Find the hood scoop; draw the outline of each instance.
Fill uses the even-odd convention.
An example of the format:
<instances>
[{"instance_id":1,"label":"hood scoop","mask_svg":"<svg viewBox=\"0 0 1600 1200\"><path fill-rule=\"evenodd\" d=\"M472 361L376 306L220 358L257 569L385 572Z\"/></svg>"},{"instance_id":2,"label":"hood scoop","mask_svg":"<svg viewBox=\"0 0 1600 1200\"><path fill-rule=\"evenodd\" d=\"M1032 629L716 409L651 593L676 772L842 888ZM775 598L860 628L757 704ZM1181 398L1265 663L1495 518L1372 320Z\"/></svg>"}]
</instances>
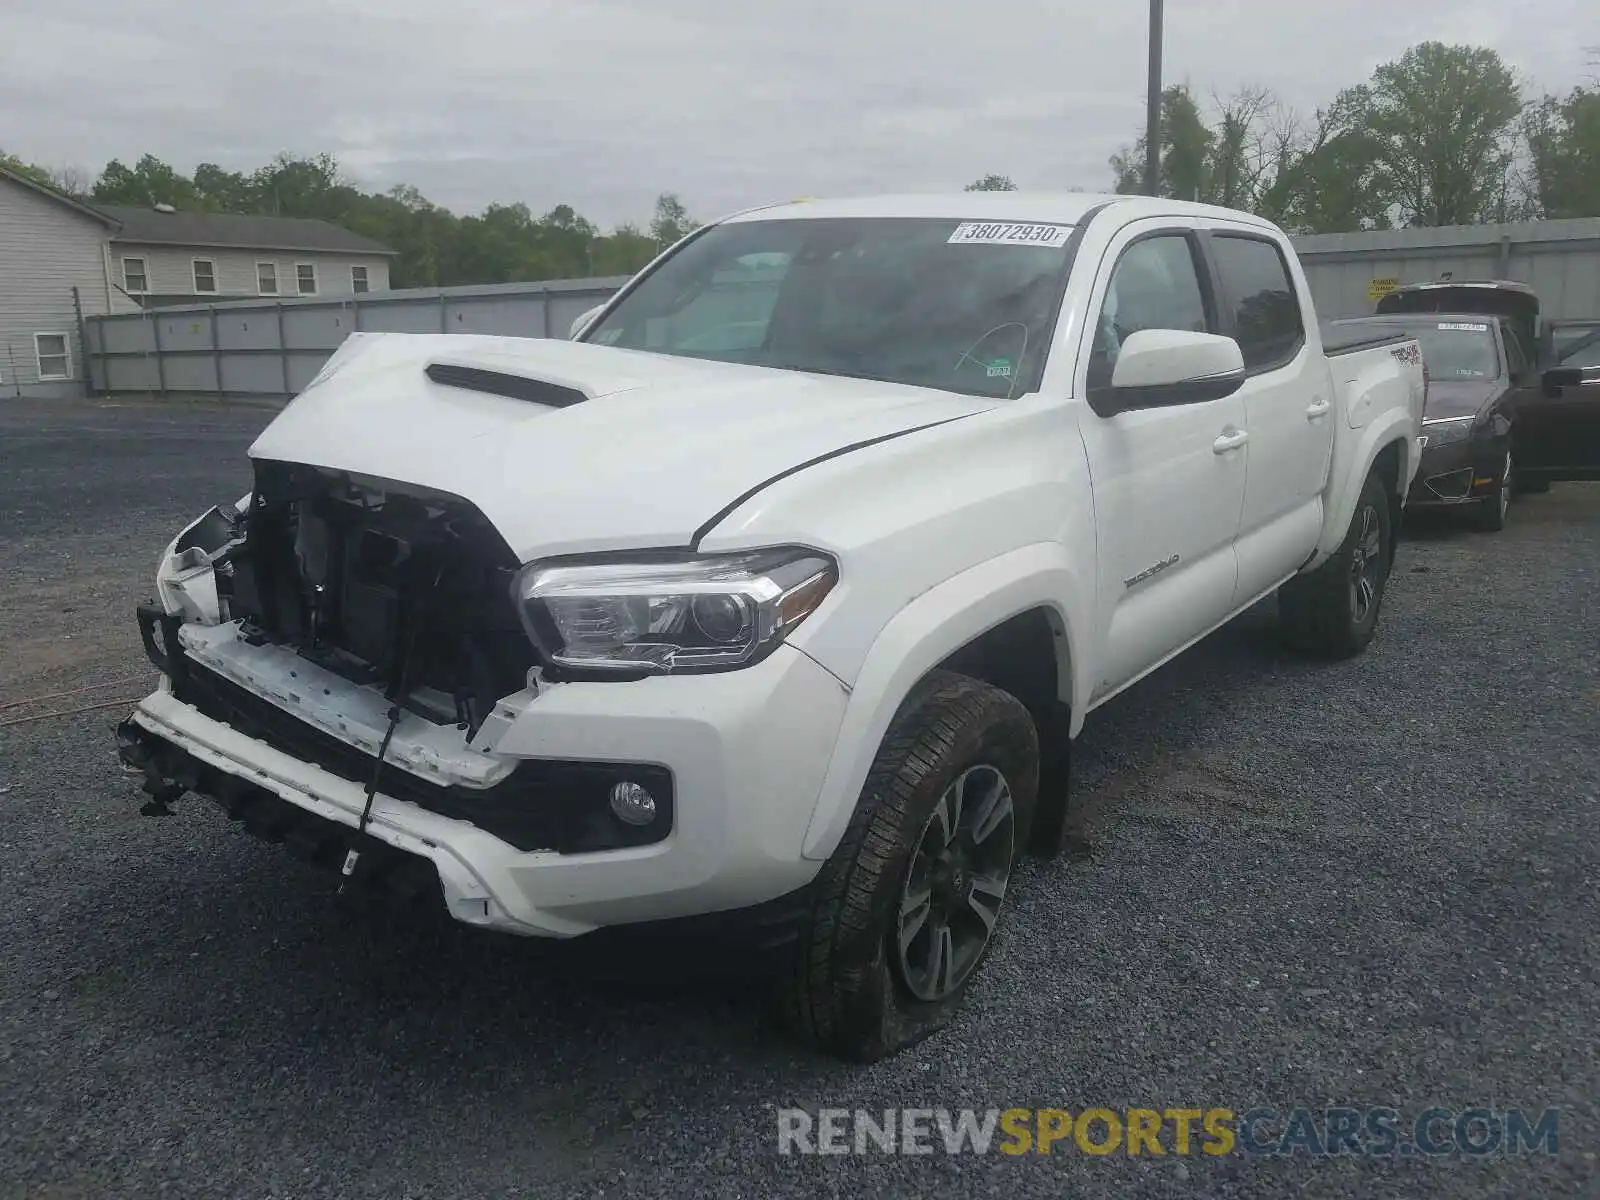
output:
<instances>
[{"instance_id":1,"label":"hood scoop","mask_svg":"<svg viewBox=\"0 0 1600 1200\"><path fill-rule=\"evenodd\" d=\"M591 399L589 394L578 388L520 374L443 361L429 362L424 372L427 378L436 384L530 402L553 408L567 408Z\"/></svg>"}]
</instances>

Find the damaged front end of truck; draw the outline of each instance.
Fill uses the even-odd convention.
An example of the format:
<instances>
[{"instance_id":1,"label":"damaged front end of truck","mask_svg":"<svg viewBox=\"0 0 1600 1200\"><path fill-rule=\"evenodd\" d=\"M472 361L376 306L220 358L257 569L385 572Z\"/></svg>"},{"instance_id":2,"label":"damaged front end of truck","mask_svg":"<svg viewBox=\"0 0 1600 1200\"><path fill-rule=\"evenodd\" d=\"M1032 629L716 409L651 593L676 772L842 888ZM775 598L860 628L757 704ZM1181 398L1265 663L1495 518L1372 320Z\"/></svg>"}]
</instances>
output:
<instances>
[{"instance_id":1,"label":"damaged front end of truck","mask_svg":"<svg viewBox=\"0 0 1600 1200\"><path fill-rule=\"evenodd\" d=\"M659 768L629 764L626 774L650 787L654 808L643 821L618 821L609 800L621 768L601 762L518 759L495 754L495 743L542 686L536 655L514 600L517 559L489 521L467 500L421 487L296 463L256 459L254 490L237 504L217 506L186 528L167 550L158 575L159 596L136 610L145 651L164 677L158 695L186 705L293 764L309 764L363 790L364 802L356 827L285 800L270 767L244 773L160 723L149 702L118 728L122 762L143 777L147 814L162 815L186 791L211 796L259 838L287 843L304 857L409 896L450 890L449 866L384 843L369 822L379 793L441 817L469 823L519 850L579 853L659 842L672 827L671 777ZM483 914L504 923L465 875L457 891Z\"/></svg>"}]
</instances>

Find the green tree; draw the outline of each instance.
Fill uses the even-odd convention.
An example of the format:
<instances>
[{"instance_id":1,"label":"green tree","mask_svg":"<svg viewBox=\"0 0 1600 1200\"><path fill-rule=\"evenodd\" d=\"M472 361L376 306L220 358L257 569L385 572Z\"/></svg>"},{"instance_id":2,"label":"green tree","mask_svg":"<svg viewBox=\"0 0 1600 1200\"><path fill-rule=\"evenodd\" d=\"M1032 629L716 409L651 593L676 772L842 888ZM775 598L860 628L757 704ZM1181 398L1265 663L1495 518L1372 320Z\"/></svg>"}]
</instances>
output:
<instances>
[{"instance_id":1,"label":"green tree","mask_svg":"<svg viewBox=\"0 0 1600 1200\"><path fill-rule=\"evenodd\" d=\"M43 183L77 174L83 191L99 203L147 206L165 202L181 209L323 219L383 242L397 252L389 277L396 288L631 274L695 227L682 200L672 192L658 196L649 234L628 223L606 235L569 205L558 204L538 218L522 203L493 203L477 215L461 217L433 203L413 186L400 185L384 193L367 193L346 178L333 155L303 157L281 154L257 170L240 172L209 163L199 164L191 177L147 154L130 167L114 159L88 187L81 173L49 171L23 163L18 166Z\"/></svg>"},{"instance_id":2,"label":"green tree","mask_svg":"<svg viewBox=\"0 0 1600 1200\"><path fill-rule=\"evenodd\" d=\"M1549 218L1600 216L1600 92L1579 87L1563 98L1547 96L1530 108L1523 123L1530 161L1526 191L1536 214Z\"/></svg>"},{"instance_id":3,"label":"green tree","mask_svg":"<svg viewBox=\"0 0 1600 1200\"><path fill-rule=\"evenodd\" d=\"M593 244L591 265L593 275L604 276L632 275L650 262L659 251L658 242L632 224L624 223L609 234L599 238Z\"/></svg>"},{"instance_id":4,"label":"green tree","mask_svg":"<svg viewBox=\"0 0 1600 1200\"><path fill-rule=\"evenodd\" d=\"M1298 124L1268 89L1245 88L1228 97L1214 97L1204 109L1187 85L1173 85L1163 93L1158 192L1164 196L1243 209L1258 209L1295 155L1303 138ZM1115 190L1126 195L1144 192L1145 138L1141 138L1111 158Z\"/></svg>"},{"instance_id":5,"label":"green tree","mask_svg":"<svg viewBox=\"0 0 1600 1200\"><path fill-rule=\"evenodd\" d=\"M131 169L116 159L107 164L90 193L95 203L148 207L164 203L180 209L192 210L203 207L193 181L163 161L145 153Z\"/></svg>"},{"instance_id":6,"label":"green tree","mask_svg":"<svg viewBox=\"0 0 1600 1200\"><path fill-rule=\"evenodd\" d=\"M1017 191L1016 185L1009 176L990 173L967 185L964 190L968 192L991 191Z\"/></svg>"},{"instance_id":7,"label":"green tree","mask_svg":"<svg viewBox=\"0 0 1600 1200\"><path fill-rule=\"evenodd\" d=\"M226 170L216 164L202 163L195 170L192 181L202 203L207 210L219 212L249 213L257 211L259 196L251 180L243 174Z\"/></svg>"},{"instance_id":8,"label":"green tree","mask_svg":"<svg viewBox=\"0 0 1600 1200\"><path fill-rule=\"evenodd\" d=\"M1206 199L1207 169L1216 135L1207 127L1199 106L1187 84L1165 87L1161 100L1158 196L1187 200ZM1142 194L1145 189L1144 177L1147 137L1141 134L1132 148L1120 151L1111 158L1115 190L1122 194Z\"/></svg>"},{"instance_id":9,"label":"green tree","mask_svg":"<svg viewBox=\"0 0 1600 1200\"><path fill-rule=\"evenodd\" d=\"M1356 116L1366 101L1357 91L1346 91L1317 116L1309 133L1289 132L1277 139L1271 182L1261 191L1254 210L1296 233L1344 232L1391 227L1393 206L1380 159L1382 145Z\"/></svg>"},{"instance_id":10,"label":"green tree","mask_svg":"<svg viewBox=\"0 0 1600 1200\"><path fill-rule=\"evenodd\" d=\"M271 163L252 174L248 183L255 195L255 209L264 214L325 219L336 219L357 201L359 193L342 181L338 164L332 156L324 154L309 158L297 158L281 153Z\"/></svg>"},{"instance_id":11,"label":"green tree","mask_svg":"<svg viewBox=\"0 0 1600 1200\"><path fill-rule=\"evenodd\" d=\"M1516 76L1493 49L1427 42L1410 48L1398 60L1378 66L1369 83L1344 95L1350 131L1372 140L1379 169L1379 186L1392 201L1403 224L1429 226L1464 224L1503 217L1523 100Z\"/></svg>"},{"instance_id":12,"label":"green tree","mask_svg":"<svg viewBox=\"0 0 1600 1200\"><path fill-rule=\"evenodd\" d=\"M675 243L697 227L690 217L683 203L676 193L662 193L657 197L650 227L650 235L657 245L664 248Z\"/></svg>"},{"instance_id":13,"label":"green tree","mask_svg":"<svg viewBox=\"0 0 1600 1200\"><path fill-rule=\"evenodd\" d=\"M0 149L0 166L16 174L26 177L34 182L47 187L55 187L49 170L27 162Z\"/></svg>"}]
</instances>

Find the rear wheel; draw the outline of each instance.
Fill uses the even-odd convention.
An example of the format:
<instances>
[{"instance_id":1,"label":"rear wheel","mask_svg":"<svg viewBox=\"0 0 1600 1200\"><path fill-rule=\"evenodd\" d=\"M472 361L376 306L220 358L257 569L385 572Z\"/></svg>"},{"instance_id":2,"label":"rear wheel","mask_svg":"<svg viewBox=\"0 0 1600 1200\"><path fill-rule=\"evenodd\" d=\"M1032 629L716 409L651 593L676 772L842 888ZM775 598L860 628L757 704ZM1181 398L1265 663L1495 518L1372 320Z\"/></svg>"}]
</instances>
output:
<instances>
[{"instance_id":1,"label":"rear wheel","mask_svg":"<svg viewBox=\"0 0 1600 1200\"><path fill-rule=\"evenodd\" d=\"M852 1061L873 1061L920 1041L946 1023L991 948L1019 849L1027 837L1038 788L1039 756L1036 730L1027 709L1009 693L968 677L940 670L919 685L889 728L841 843L820 872L793 970L785 984L787 1012L799 1033L819 1049Z\"/></svg>"},{"instance_id":2,"label":"rear wheel","mask_svg":"<svg viewBox=\"0 0 1600 1200\"><path fill-rule=\"evenodd\" d=\"M1475 517L1478 528L1490 532L1497 532L1504 529L1511 496L1515 486L1513 458L1511 452L1507 450L1493 493L1480 501Z\"/></svg>"},{"instance_id":3,"label":"rear wheel","mask_svg":"<svg viewBox=\"0 0 1600 1200\"><path fill-rule=\"evenodd\" d=\"M1382 479L1375 472L1366 478L1346 537L1334 555L1311 573L1291 579L1278 593L1280 621L1289 644L1309 653L1338 658L1349 657L1362 652L1374 635L1393 557L1390 496Z\"/></svg>"}]
</instances>

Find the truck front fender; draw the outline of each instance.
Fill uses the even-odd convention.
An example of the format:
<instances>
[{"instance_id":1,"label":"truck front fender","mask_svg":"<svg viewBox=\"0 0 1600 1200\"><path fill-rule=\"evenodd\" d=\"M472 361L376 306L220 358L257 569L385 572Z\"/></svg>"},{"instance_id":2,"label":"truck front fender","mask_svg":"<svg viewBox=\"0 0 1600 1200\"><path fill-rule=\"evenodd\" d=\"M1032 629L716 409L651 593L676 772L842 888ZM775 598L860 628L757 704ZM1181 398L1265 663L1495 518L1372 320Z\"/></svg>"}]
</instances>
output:
<instances>
[{"instance_id":1,"label":"truck front fender","mask_svg":"<svg viewBox=\"0 0 1600 1200\"><path fill-rule=\"evenodd\" d=\"M873 643L856 678L819 796L803 842L803 856L824 861L840 842L888 727L913 686L954 652L1011 617L1038 607L1048 610L1054 634L1060 699L1071 702L1071 734L1078 732L1087 700L1085 689L1092 665L1082 660L1076 640L1092 607L1092 581L1080 577L1058 545L1040 543L1019 548L958 574L914 599L885 625Z\"/></svg>"},{"instance_id":2,"label":"truck front fender","mask_svg":"<svg viewBox=\"0 0 1600 1200\"><path fill-rule=\"evenodd\" d=\"M1324 521L1322 533L1312 558L1302 567L1302 573L1315 569L1335 553L1347 535L1362 488L1378 457L1388 446L1399 443L1397 486L1402 501L1419 462L1415 421L1408 411L1389 410L1358 430L1341 431L1335 447L1324 508Z\"/></svg>"}]
</instances>

